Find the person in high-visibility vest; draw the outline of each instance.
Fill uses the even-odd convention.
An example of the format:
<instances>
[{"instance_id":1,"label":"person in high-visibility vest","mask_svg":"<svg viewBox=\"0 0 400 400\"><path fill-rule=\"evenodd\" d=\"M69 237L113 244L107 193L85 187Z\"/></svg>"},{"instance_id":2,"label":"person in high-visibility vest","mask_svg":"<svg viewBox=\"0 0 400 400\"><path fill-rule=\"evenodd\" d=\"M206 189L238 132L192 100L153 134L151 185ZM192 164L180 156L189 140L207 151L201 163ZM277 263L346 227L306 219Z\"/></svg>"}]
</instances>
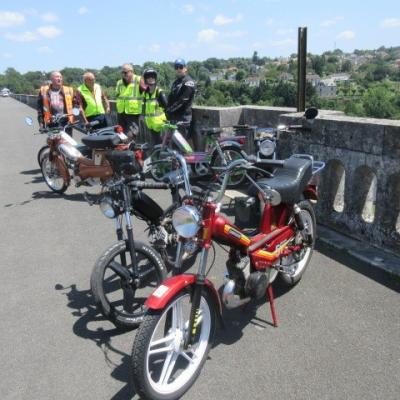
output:
<instances>
[{"instance_id":1,"label":"person in high-visibility vest","mask_svg":"<svg viewBox=\"0 0 400 400\"><path fill-rule=\"evenodd\" d=\"M157 72L153 69L146 69L143 74L144 82L147 86L144 96L144 118L146 127L151 133L153 145L161 143L161 131L167 119L164 110L167 106L167 97L163 90L157 85Z\"/></svg>"},{"instance_id":2,"label":"person in high-visibility vest","mask_svg":"<svg viewBox=\"0 0 400 400\"><path fill-rule=\"evenodd\" d=\"M134 70L132 64L123 64L121 71L122 79L118 80L115 91L116 95L116 103L118 122L123 128L126 135L131 138L136 138L139 132L139 121L142 113L143 101L143 93L146 88L143 81L140 76L134 74Z\"/></svg>"},{"instance_id":3,"label":"person in high-visibility vest","mask_svg":"<svg viewBox=\"0 0 400 400\"><path fill-rule=\"evenodd\" d=\"M71 87L63 85L63 79L62 74L58 71L53 71L50 76L51 84L41 86L38 96L37 103L38 120L40 128L47 126L50 127L54 125L51 117L62 114L68 114L68 118L61 123L65 125L69 122L73 122L74 118L72 114L73 96L73 90ZM67 128L66 130L72 137L72 128Z\"/></svg>"},{"instance_id":4,"label":"person in high-visibility vest","mask_svg":"<svg viewBox=\"0 0 400 400\"><path fill-rule=\"evenodd\" d=\"M94 121L98 121L98 123L95 127L95 129L102 128L107 126L106 113L110 113L110 106L107 98L100 85L96 83L94 74L90 72L85 72L83 76L83 84L79 86L75 94L74 101L74 106L80 108L82 117L85 123Z\"/></svg>"}]
</instances>

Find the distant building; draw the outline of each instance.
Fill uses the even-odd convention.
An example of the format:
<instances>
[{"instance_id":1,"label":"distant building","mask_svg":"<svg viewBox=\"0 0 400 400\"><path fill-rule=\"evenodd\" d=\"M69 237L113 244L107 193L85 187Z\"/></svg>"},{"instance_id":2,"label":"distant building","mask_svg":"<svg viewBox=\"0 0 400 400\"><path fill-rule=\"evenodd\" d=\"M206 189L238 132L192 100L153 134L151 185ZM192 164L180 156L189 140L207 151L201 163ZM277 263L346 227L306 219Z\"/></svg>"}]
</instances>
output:
<instances>
[{"instance_id":1,"label":"distant building","mask_svg":"<svg viewBox=\"0 0 400 400\"><path fill-rule=\"evenodd\" d=\"M211 81L213 82L216 81L223 80L225 77L225 72L222 71L217 73L209 75Z\"/></svg>"},{"instance_id":2,"label":"distant building","mask_svg":"<svg viewBox=\"0 0 400 400\"><path fill-rule=\"evenodd\" d=\"M321 97L336 97L337 93L337 87L336 82L332 79L322 79L316 88L316 93Z\"/></svg>"},{"instance_id":3,"label":"distant building","mask_svg":"<svg viewBox=\"0 0 400 400\"><path fill-rule=\"evenodd\" d=\"M244 82L249 86L252 87L259 87L260 85L261 79L257 77L248 77L250 78L246 78Z\"/></svg>"},{"instance_id":4,"label":"distant building","mask_svg":"<svg viewBox=\"0 0 400 400\"><path fill-rule=\"evenodd\" d=\"M284 72L282 73L281 73L278 79L286 82L288 81L292 81L294 78L292 74L290 73Z\"/></svg>"},{"instance_id":5,"label":"distant building","mask_svg":"<svg viewBox=\"0 0 400 400\"><path fill-rule=\"evenodd\" d=\"M335 82L342 81L340 82L347 81L350 79L350 75L346 73L334 73L336 74L331 74L328 78L328 79L332 79Z\"/></svg>"},{"instance_id":6,"label":"distant building","mask_svg":"<svg viewBox=\"0 0 400 400\"><path fill-rule=\"evenodd\" d=\"M306 77L306 81L311 83L311 84L313 87L317 87L319 84L321 80L320 76L316 74L307 74Z\"/></svg>"}]
</instances>

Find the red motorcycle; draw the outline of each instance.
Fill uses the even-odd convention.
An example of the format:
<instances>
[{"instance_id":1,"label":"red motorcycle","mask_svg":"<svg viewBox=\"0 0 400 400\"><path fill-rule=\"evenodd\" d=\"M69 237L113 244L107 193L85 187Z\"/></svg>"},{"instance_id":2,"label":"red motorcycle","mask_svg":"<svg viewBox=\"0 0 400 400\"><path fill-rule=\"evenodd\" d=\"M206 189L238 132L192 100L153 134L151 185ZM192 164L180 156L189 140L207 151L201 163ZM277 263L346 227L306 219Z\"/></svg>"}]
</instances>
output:
<instances>
[{"instance_id":1,"label":"red motorcycle","mask_svg":"<svg viewBox=\"0 0 400 400\"><path fill-rule=\"evenodd\" d=\"M313 162L312 156L298 155L285 160L266 160L261 164L276 167L273 176L254 161L240 159L232 162L225 170L223 183L216 199L208 198L204 203L201 217L195 207L186 203L173 213L173 224L179 236L185 239L197 236L202 250L197 274L181 274L167 279L150 295L145 304L148 311L135 337L132 353L133 379L135 389L143 399L177 399L190 388L198 377L212 345L217 321L222 322L222 303L229 309L241 306L253 299L259 299L266 295L269 299L273 322L276 327L278 322L274 306L274 298L271 284L279 274L285 283L292 286L301 279L310 261L315 241L316 227L315 215L311 201L317 201L318 197L315 175L324 167L324 162ZM246 235L219 212L222 200L230 174L245 170L245 175L251 184L248 194L256 196L255 206L262 208L259 228L251 235ZM206 278L207 257L213 241L230 247L226 279L221 299L213 283Z\"/></svg>"}]
</instances>

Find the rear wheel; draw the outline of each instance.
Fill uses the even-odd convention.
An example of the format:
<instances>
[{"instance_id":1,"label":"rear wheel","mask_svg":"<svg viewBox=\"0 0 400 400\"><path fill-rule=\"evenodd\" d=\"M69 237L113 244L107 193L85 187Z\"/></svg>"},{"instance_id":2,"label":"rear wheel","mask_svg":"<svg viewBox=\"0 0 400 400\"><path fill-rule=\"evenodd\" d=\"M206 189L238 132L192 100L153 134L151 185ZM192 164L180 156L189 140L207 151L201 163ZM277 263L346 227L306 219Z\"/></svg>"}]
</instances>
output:
<instances>
[{"instance_id":1,"label":"rear wheel","mask_svg":"<svg viewBox=\"0 0 400 400\"><path fill-rule=\"evenodd\" d=\"M43 177L48 187L53 191L57 193L64 193L68 186L68 183L62 175L58 164L57 160L50 160L50 152L45 152L42 158L41 164L40 164L42 172Z\"/></svg>"},{"instance_id":2,"label":"rear wheel","mask_svg":"<svg viewBox=\"0 0 400 400\"><path fill-rule=\"evenodd\" d=\"M185 349L184 344L188 331L191 305L190 294L186 292L182 292L175 296L163 310L151 310L145 317L135 337L132 353L132 376L135 389L142 399L171 400L180 398L193 384L199 375L202 367L206 360L214 338L216 314L214 302L208 292L204 291L201 296L199 316L196 325L196 332L193 338L193 344Z\"/></svg>"},{"instance_id":3,"label":"rear wheel","mask_svg":"<svg viewBox=\"0 0 400 400\"><path fill-rule=\"evenodd\" d=\"M240 150L233 146L227 146L222 148L223 157L222 159L220 155L216 150L214 153L211 160L211 167L219 167L229 165L233 161L239 159L243 159L243 156ZM230 175L227 187L231 187L231 188L239 186L245 178L245 171L233 171ZM219 178L220 182L222 182L222 178Z\"/></svg>"},{"instance_id":4,"label":"rear wheel","mask_svg":"<svg viewBox=\"0 0 400 400\"><path fill-rule=\"evenodd\" d=\"M135 282L132 278L132 263L130 259L130 253L124 241L121 241L109 247L97 261L93 269L91 276L91 289L96 305L105 317L113 322L117 327L132 328L136 327L141 323L145 311L144 306L144 302L151 293L166 277L166 273L165 268L159 255L150 247L140 242L135 241L135 247L137 266L139 276L139 280Z\"/></svg>"},{"instance_id":5,"label":"rear wheel","mask_svg":"<svg viewBox=\"0 0 400 400\"><path fill-rule=\"evenodd\" d=\"M316 219L314 210L312 204L308 201L303 201L298 204L301 210L301 215L305 226L303 234L300 230L297 231L295 239L295 244L299 244L303 247L298 251L293 253L281 261L287 266L290 266L291 272L287 273L280 272L281 281L288 286L293 286L300 281L306 270L310 262L315 244L316 234ZM307 236L309 243L306 243L305 236Z\"/></svg>"}]
</instances>

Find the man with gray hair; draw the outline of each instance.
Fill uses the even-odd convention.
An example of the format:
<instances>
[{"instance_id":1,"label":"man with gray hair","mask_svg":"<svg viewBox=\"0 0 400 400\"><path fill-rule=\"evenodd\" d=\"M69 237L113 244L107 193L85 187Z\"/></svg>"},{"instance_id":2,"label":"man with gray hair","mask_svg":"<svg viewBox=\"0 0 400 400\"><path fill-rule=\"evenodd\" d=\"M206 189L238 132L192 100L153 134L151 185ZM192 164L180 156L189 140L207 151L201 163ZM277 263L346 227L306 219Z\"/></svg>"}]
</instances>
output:
<instances>
[{"instance_id":1,"label":"man with gray hair","mask_svg":"<svg viewBox=\"0 0 400 400\"><path fill-rule=\"evenodd\" d=\"M134 74L134 70L132 64L126 63L122 65L121 71L122 79L118 80L115 91L116 95L116 103L118 122L123 128L126 135L131 139L135 139L139 133L139 120L142 113L143 101L143 92L145 92L146 86L140 76Z\"/></svg>"},{"instance_id":2,"label":"man with gray hair","mask_svg":"<svg viewBox=\"0 0 400 400\"><path fill-rule=\"evenodd\" d=\"M93 121L99 121L95 128L102 128L107 126L106 113L110 113L110 107L109 102L100 85L95 82L95 75L91 72L85 72L83 76L83 84L79 86L75 94L74 101L74 106L80 108L83 119L86 124Z\"/></svg>"},{"instance_id":3,"label":"man with gray hair","mask_svg":"<svg viewBox=\"0 0 400 400\"><path fill-rule=\"evenodd\" d=\"M58 71L53 71L50 76L51 83L42 86L39 91L37 102L38 121L41 128L54 125L52 117L61 114L68 114L68 119L63 123L73 122L74 118L72 114L73 90L71 87L63 85L63 79L62 74ZM68 130L68 132L72 137L72 130Z\"/></svg>"}]
</instances>

